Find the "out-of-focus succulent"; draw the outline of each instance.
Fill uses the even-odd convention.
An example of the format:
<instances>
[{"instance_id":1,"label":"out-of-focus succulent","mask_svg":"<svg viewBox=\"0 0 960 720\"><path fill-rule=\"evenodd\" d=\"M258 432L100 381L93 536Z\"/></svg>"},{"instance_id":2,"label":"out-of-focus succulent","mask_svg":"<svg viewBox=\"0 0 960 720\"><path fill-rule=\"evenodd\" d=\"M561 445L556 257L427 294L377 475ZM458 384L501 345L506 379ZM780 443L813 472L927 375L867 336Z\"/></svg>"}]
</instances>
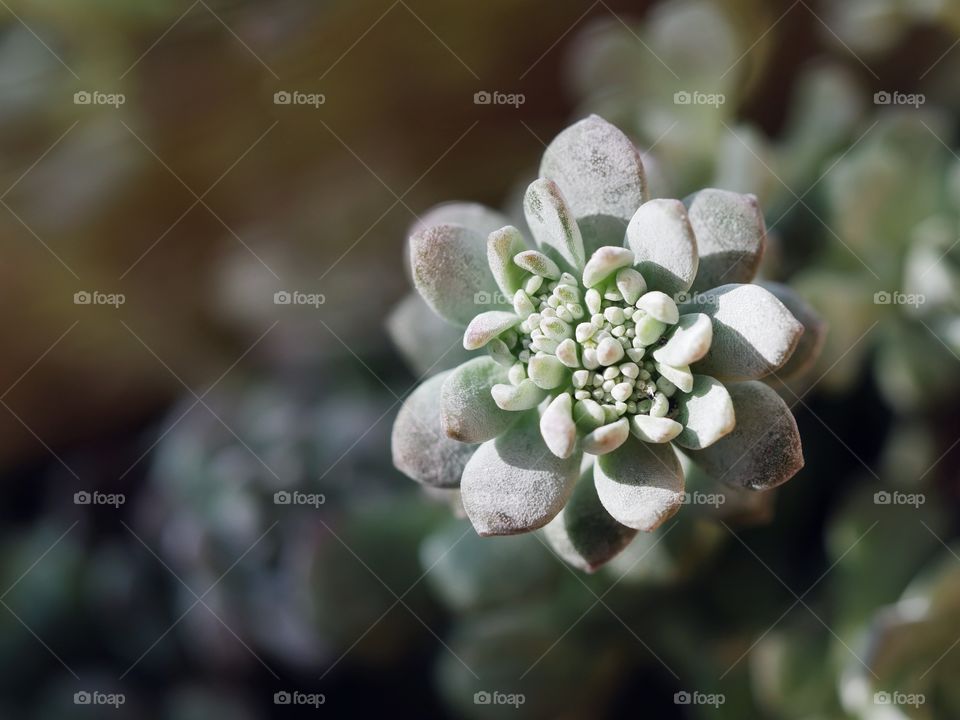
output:
<instances>
[{"instance_id":1,"label":"out-of-focus succulent","mask_svg":"<svg viewBox=\"0 0 960 720\"><path fill-rule=\"evenodd\" d=\"M850 0L846 2L830 4L824 7L825 17L824 37L853 51L872 54L889 50L907 35L912 28L919 25L938 25L952 35L960 34L960 5L954 0L943 0L912 2L903 0Z\"/></svg>"},{"instance_id":2,"label":"out-of-focus succulent","mask_svg":"<svg viewBox=\"0 0 960 720\"><path fill-rule=\"evenodd\" d=\"M820 364L831 371L823 377L824 388L843 390L858 378L861 365L871 358L875 379L888 402L900 412L939 405L960 388L955 364L960 347L960 292L956 240L960 227L960 167L947 146L946 122L934 112L910 111L883 115L857 146L839 160L824 181L826 221L834 234L824 238L825 247L817 266L798 274L793 283L828 319L832 328Z\"/></svg>"},{"instance_id":3,"label":"out-of-focus succulent","mask_svg":"<svg viewBox=\"0 0 960 720\"><path fill-rule=\"evenodd\" d=\"M570 57L570 77L583 111L595 112L634 132L643 149L654 146L656 160L651 185L652 195L683 193L712 182L719 149L729 134L725 125L735 124L738 110L770 41L763 36L748 55L746 49L762 31L738 26L728 9L708 0L685 0L655 5L638 28L627 27L620 19L604 18L587 27L576 39ZM761 13L745 13L740 17L760 22Z\"/></svg>"},{"instance_id":4,"label":"out-of-focus succulent","mask_svg":"<svg viewBox=\"0 0 960 720\"><path fill-rule=\"evenodd\" d=\"M800 440L790 410L768 386L755 380L778 373L793 353L805 328L773 293L751 283L766 241L763 220L754 198L712 188L679 200L647 200L645 172L635 147L619 130L595 115L563 131L546 150L538 179L528 187L523 210L538 249L529 249L519 229L499 223L492 210L478 216L475 206L447 207L445 222L421 225L409 241L415 288L441 319L465 327L463 348L489 352L428 380L407 399L393 428L393 453L395 465L415 480L434 487L460 488L465 511L480 535L513 535L550 525L546 535L565 560L593 570L620 552L640 530L652 531L675 513L684 501L683 471L671 441L716 480L760 491L787 481L803 464ZM477 314L481 304L497 308Z\"/></svg>"},{"instance_id":5,"label":"out-of-focus succulent","mask_svg":"<svg viewBox=\"0 0 960 720\"><path fill-rule=\"evenodd\" d=\"M309 382L253 382L219 388L204 401L212 408L174 409L170 422L183 417L159 444L153 468L151 494L142 507L147 540L198 595L213 586L205 601L230 629L205 608L197 607L184 618L186 644L204 660L225 663L254 660L237 642L234 631L248 644L294 665L318 662L351 646L395 599L380 583L378 575L399 594L411 584L417 569L416 544L441 513L439 508L403 497L374 447L386 444L385 428L373 433L383 409L376 402L377 394L341 369L337 387ZM379 658L393 651L421 627L412 616L398 612L366 636L356 653ZM178 587L184 609L196 603L194 595ZM406 598L413 608L424 599L423 587Z\"/></svg>"},{"instance_id":6,"label":"out-of-focus succulent","mask_svg":"<svg viewBox=\"0 0 960 720\"><path fill-rule=\"evenodd\" d=\"M960 562L942 548L947 526L946 507L931 488L891 483L897 464L884 463L882 489L865 481L837 508L827 527L826 546L830 565L804 600L814 613L799 608L759 640L750 660L752 682L758 702L771 716L793 719L854 717L869 720L953 717L957 712L943 679L957 674L945 657L942 669L936 661L960 634L956 623L957 581ZM927 697L920 707L907 707L906 696L921 693ZM917 578L931 578L931 572L919 572L934 559L934 584Z\"/></svg>"},{"instance_id":7,"label":"out-of-focus succulent","mask_svg":"<svg viewBox=\"0 0 960 720\"><path fill-rule=\"evenodd\" d=\"M843 148L862 112L863 100L852 75L836 63L819 62L803 67L793 91L783 132L773 139L740 114L765 67L763 60L777 37L775 18L763 21L764 7L755 3L725 3L708 0L658 3L635 29L617 21L599 21L580 34L571 51L569 75L582 110L602 114L636 136L642 150L648 150L651 169L651 194L655 197L684 195L705 184L758 196L770 222L779 226L806 210L796 199L812 182L826 156Z\"/></svg>"},{"instance_id":8,"label":"out-of-focus succulent","mask_svg":"<svg viewBox=\"0 0 960 720\"><path fill-rule=\"evenodd\" d=\"M842 699L846 709L864 720L895 718L927 719L957 717L960 713L960 700L956 680L960 667L960 656L952 652L960 635L960 563L956 549L947 547L942 550L931 565L913 580L896 603L880 609L874 616L864 637L862 662L849 662L842 678Z\"/></svg>"}]
</instances>

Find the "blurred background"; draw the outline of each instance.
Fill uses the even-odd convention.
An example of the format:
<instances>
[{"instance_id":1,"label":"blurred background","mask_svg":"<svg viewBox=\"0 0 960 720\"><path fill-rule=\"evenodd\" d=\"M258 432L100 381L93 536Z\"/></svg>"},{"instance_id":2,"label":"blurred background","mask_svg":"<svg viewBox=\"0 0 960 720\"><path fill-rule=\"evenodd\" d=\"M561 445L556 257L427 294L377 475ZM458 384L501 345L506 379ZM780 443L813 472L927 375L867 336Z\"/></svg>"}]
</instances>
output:
<instances>
[{"instance_id":1,"label":"blurred background","mask_svg":"<svg viewBox=\"0 0 960 720\"><path fill-rule=\"evenodd\" d=\"M677 0L672 2L496 0L475 4L420 0L124 0L4 0L0 4L0 312L8 334L0 361L0 466L6 494L0 512L0 718L257 718L401 712L425 718L608 718L636 712L659 718L960 718L960 189L959 146L960 3L955 0ZM403 258L406 231L432 204L473 199L515 214L518 192L534 177L543 146L566 125L592 111L619 125L642 149L654 196L683 197L705 185L758 194L771 236L762 276L793 285L831 324L822 360L801 385L780 388L802 430L807 467L780 490L709 507L689 507L594 576L565 567L536 535L480 540L444 497L430 496L391 467L388 437L399 404L429 369L406 363L404 342L447 348L451 337L392 335L424 309L412 298Z\"/></svg>"}]
</instances>

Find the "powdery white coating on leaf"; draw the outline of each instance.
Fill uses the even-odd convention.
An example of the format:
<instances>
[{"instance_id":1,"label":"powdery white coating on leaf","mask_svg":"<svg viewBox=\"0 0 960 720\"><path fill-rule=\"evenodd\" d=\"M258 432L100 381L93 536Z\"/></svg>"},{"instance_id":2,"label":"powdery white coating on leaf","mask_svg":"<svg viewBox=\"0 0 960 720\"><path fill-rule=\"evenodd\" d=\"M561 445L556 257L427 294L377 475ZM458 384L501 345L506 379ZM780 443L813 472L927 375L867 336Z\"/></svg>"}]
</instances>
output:
<instances>
[{"instance_id":1,"label":"powdery white coating on leaf","mask_svg":"<svg viewBox=\"0 0 960 720\"><path fill-rule=\"evenodd\" d=\"M716 189L704 189L686 198L690 222L695 234L700 258L700 267L693 288L699 291L707 290L721 284L751 282L757 271L766 245L766 229L762 213L755 196Z\"/></svg>"},{"instance_id":2,"label":"powdery white coating on leaf","mask_svg":"<svg viewBox=\"0 0 960 720\"><path fill-rule=\"evenodd\" d=\"M617 270L631 266L634 262L634 254L628 248L613 246L604 246L596 250L591 256L584 269L582 277L584 286L588 288L596 286L602 281L606 279Z\"/></svg>"},{"instance_id":3,"label":"powdery white coating on leaf","mask_svg":"<svg viewBox=\"0 0 960 720\"><path fill-rule=\"evenodd\" d=\"M705 292L697 296L697 302L683 307L684 311L701 311L710 316L713 324L713 339L709 352L696 365L695 370L723 381L740 381L760 378L780 368L790 357L798 343L804 327L773 294L760 286L745 284L728 284Z\"/></svg>"},{"instance_id":4,"label":"powdery white coating on leaf","mask_svg":"<svg viewBox=\"0 0 960 720\"><path fill-rule=\"evenodd\" d=\"M387 320L387 330L392 340L416 375L434 374L455 367L469 359L472 355L462 348L462 334L460 329L438 317L417 292L411 292L394 308Z\"/></svg>"},{"instance_id":5,"label":"powdery white coating on leaf","mask_svg":"<svg viewBox=\"0 0 960 720\"><path fill-rule=\"evenodd\" d=\"M657 290L644 293L637 302L637 307L643 310L658 321L671 325L676 324L679 320L679 312L675 301L667 294Z\"/></svg>"},{"instance_id":6,"label":"powdery white coating on leaf","mask_svg":"<svg viewBox=\"0 0 960 720\"><path fill-rule=\"evenodd\" d=\"M474 350L484 347L490 340L516 325L520 323L520 318L512 312L500 311L487 311L476 316L469 322L463 337L463 347L467 350Z\"/></svg>"},{"instance_id":7,"label":"powdery white coating on leaf","mask_svg":"<svg viewBox=\"0 0 960 720\"><path fill-rule=\"evenodd\" d=\"M593 474L593 468L591 464L583 473L576 485L573 494L559 515L544 528L544 534L554 551L563 559L574 567L587 572L594 572L622 551L637 534L637 530L620 524L605 510L598 497Z\"/></svg>"},{"instance_id":8,"label":"powdery white coating on leaf","mask_svg":"<svg viewBox=\"0 0 960 720\"><path fill-rule=\"evenodd\" d=\"M544 526L558 514L569 497L579 474L580 452L565 459L558 458L547 448L540 434L536 413L529 413L509 432L480 446L465 467L461 485L462 499L468 517L479 535L511 535L530 531Z\"/></svg>"},{"instance_id":9,"label":"powdery white coating on leaf","mask_svg":"<svg viewBox=\"0 0 960 720\"><path fill-rule=\"evenodd\" d=\"M775 391L762 382L736 383L728 387L736 415L736 425L730 433L705 449L687 451L695 462L716 480L754 490L765 490L786 482L803 467L802 446L795 420L788 407Z\"/></svg>"},{"instance_id":10,"label":"powdery white coating on leaf","mask_svg":"<svg viewBox=\"0 0 960 720\"><path fill-rule=\"evenodd\" d=\"M522 235L518 229L512 226L506 226L489 233L487 240L487 258L490 269L501 291L508 297L513 297L514 293L521 287L524 273L514 262L514 257L519 253L527 249Z\"/></svg>"},{"instance_id":11,"label":"powdery white coating on leaf","mask_svg":"<svg viewBox=\"0 0 960 720\"><path fill-rule=\"evenodd\" d=\"M528 367L529 378L539 387L545 390L554 389L568 381L570 372L555 356L547 354L538 354L531 358Z\"/></svg>"},{"instance_id":12,"label":"powdery white coating on leaf","mask_svg":"<svg viewBox=\"0 0 960 720\"><path fill-rule=\"evenodd\" d=\"M414 283L417 290L435 312L450 322L464 327L477 313L477 297L495 297L499 289L487 263L485 237L460 225L443 224L423 229L410 238L410 249Z\"/></svg>"},{"instance_id":13,"label":"powdery white coating on leaf","mask_svg":"<svg viewBox=\"0 0 960 720\"><path fill-rule=\"evenodd\" d=\"M642 162L635 146L622 131L598 116L592 115L563 130L550 144L542 157L539 174L556 182L567 201L581 229L588 252L603 245L620 244L627 224L635 211L647 199L646 180Z\"/></svg>"},{"instance_id":14,"label":"powdery white coating on leaf","mask_svg":"<svg viewBox=\"0 0 960 720\"><path fill-rule=\"evenodd\" d=\"M499 384L491 387L491 395L497 406L506 411L520 411L534 408L547 397L547 393L536 385L530 378L521 381L519 385L505 384Z\"/></svg>"},{"instance_id":15,"label":"powdery white coating on leaf","mask_svg":"<svg viewBox=\"0 0 960 720\"><path fill-rule=\"evenodd\" d=\"M643 276L649 288L661 291L669 295L675 295L690 288L698 271L698 246L683 203L678 200L666 199L653 199L638 208L629 223L626 235L627 245L636 255L636 268Z\"/></svg>"},{"instance_id":16,"label":"powdery white coating on leaf","mask_svg":"<svg viewBox=\"0 0 960 720\"><path fill-rule=\"evenodd\" d=\"M647 290L647 286L645 280L639 272L632 268L623 268L616 274L616 285L624 300L628 304L634 304Z\"/></svg>"},{"instance_id":17,"label":"powdery white coating on leaf","mask_svg":"<svg viewBox=\"0 0 960 720\"><path fill-rule=\"evenodd\" d=\"M438 488L455 488L459 486L463 468L478 446L457 441L448 437L442 428L440 413L440 397L442 388L452 371L446 371L426 380L404 402L395 421L392 432L392 452L393 462L397 469L418 482Z\"/></svg>"},{"instance_id":18,"label":"powdery white coating on leaf","mask_svg":"<svg viewBox=\"0 0 960 720\"><path fill-rule=\"evenodd\" d=\"M732 431L736 423L736 417L731 397L725 386L710 376L694 375L691 393L680 396L677 400L678 410L677 420L684 428L674 441L683 448L700 449L711 445Z\"/></svg>"},{"instance_id":19,"label":"powdery white coating on leaf","mask_svg":"<svg viewBox=\"0 0 960 720\"><path fill-rule=\"evenodd\" d=\"M616 451L598 458L594 472L598 496L605 509L619 522L629 527L649 532L660 526L680 509L684 498L684 478L678 458L670 445L644 443L636 439L630 439Z\"/></svg>"},{"instance_id":20,"label":"powdery white coating on leaf","mask_svg":"<svg viewBox=\"0 0 960 720\"><path fill-rule=\"evenodd\" d=\"M630 431L637 438L644 442L655 443L662 443L669 442L680 434L683 429L682 425L676 421L665 417L656 417L648 415L639 414L630 416Z\"/></svg>"},{"instance_id":21,"label":"powdery white coating on leaf","mask_svg":"<svg viewBox=\"0 0 960 720\"><path fill-rule=\"evenodd\" d=\"M579 228L558 186L551 180L540 178L531 183L526 192L524 200L524 211L527 222L537 244L543 251L579 274L583 269L585 262L585 253Z\"/></svg>"},{"instance_id":22,"label":"powdery white coating on leaf","mask_svg":"<svg viewBox=\"0 0 960 720\"><path fill-rule=\"evenodd\" d=\"M624 443L629 435L629 421L625 416L614 422L604 425L589 433L583 438L582 447L584 452L594 455L603 455L614 451Z\"/></svg>"},{"instance_id":23,"label":"powdery white coating on leaf","mask_svg":"<svg viewBox=\"0 0 960 720\"><path fill-rule=\"evenodd\" d=\"M553 260L543 253L533 250L525 250L515 255L513 259L514 264L525 271L550 279L555 280L559 279L561 275L561 271L559 267Z\"/></svg>"},{"instance_id":24,"label":"powdery white coating on leaf","mask_svg":"<svg viewBox=\"0 0 960 720\"><path fill-rule=\"evenodd\" d=\"M508 224L509 220L500 212L479 203L460 201L450 201L433 206L424 213L420 217L410 228L408 235L413 235L426 228L437 225L446 224L455 224L464 226L483 236L487 235L493 231Z\"/></svg>"},{"instance_id":25,"label":"powdery white coating on leaf","mask_svg":"<svg viewBox=\"0 0 960 720\"><path fill-rule=\"evenodd\" d=\"M700 313L682 315L666 344L654 351L653 356L656 361L676 367L689 365L705 356L709 349L712 341L712 324L710 319L707 315Z\"/></svg>"},{"instance_id":26,"label":"powdery white coating on leaf","mask_svg":"<svg viewBox=\"0 0 960 720\"><path fill-rule=\"evenodd\" d=\"M406 235L408 245L404 254L404 264L408 274L412 279L412 270L410 262L409 238L421 231L432 226L444 224L461 225L485 237L494 230L508 224L509 220L501 213L484 205L474 202L452 201L433 206L421 215L410 227Z\"/></svg>"},{"instance_id":27,"label":"powdery white coating on leaf","mask_svg":"<svg viewBox=\"0 0 960 720\"><path fill-rule=\"evenodd\" d=\"M777 372L777 379L784 381L801 377L815 364L823 349L828 330L827 323L813 307L791 287L779 283L765 282L760 285L775 295L805 328L791 357Z\"/></svg>"},{"instance_id":28,"label":"powdery white coating on leaf","mask_svg":"<svg viewBox=\"0 0 960 720\"><path fill-rule=\"evenodd\" d=\"M684 366L676 367L662 363L655 363L655 367L658 372L684 393L688 393L692 389L693 383L693 376L689 366Z\"/></svg>"},{"instance_id":29,"label":"powdery white coating on leaf","mask_svg":"<svg viewBox=\"0 0 960 720\"><path fill-rule=\"evenodd\" d=\"M573 452L576 445L576 426L572 418L572 396L568 393L560 393L546 408L540 418L540 426L541 434L550 451L559 458L568 458Z\"/></svg>"},{"instance_id":30,"label":"powdery white coating on leaf","mask_svg":"<svg viewBox=\"0 0 960 720\"><path fill-rule=\"evenodd\" d=\"M491 393L493 385L507 382L507 371L490 357L477 357L452 370L442 388L440 399L441 424L446 434L452 439L469 443L479 443L496 437L508 428L517 419L514 414L498 407Z\"/></svg>"}]
</instances>

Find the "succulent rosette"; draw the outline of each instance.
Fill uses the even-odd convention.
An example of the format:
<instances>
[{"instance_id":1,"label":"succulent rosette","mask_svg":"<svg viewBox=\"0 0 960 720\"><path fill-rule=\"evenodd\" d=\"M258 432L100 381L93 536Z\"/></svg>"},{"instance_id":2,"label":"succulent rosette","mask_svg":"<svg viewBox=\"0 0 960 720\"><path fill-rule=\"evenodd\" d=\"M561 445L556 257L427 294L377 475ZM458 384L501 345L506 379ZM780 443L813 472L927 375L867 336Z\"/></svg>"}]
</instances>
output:
<instances>
[{"instance_id":1,"label":"succulent rosette","mask_svg":"<svg viewBox=\"0 0 960 720\"><path fill-rule=\"evenodd\" d=\"M805 326L773 292L752 283L765 243L764 222L754 197L709 188L684 200L648 199L644 169L635 146L622 132L596 115L565 129L545 150L538 178L526 190L523 209L533 244L501 215L474 205L447 204L425 215L409 240L410 268L418 294L441 319L461 327L463 349L488 351L427 380L406 399L393 428L393 457L397 468L424 485L459 490L464 510L479 535L510 535L543 528L554 549L573 565L592 571L613 557L640 531L652 531L674 515L685 501L684 476L677 450L716 481L754 490L767 490L790 479L804 464L796 422L781 397L759 378L774 377L797 350ZM790 366L807 364L808 358L795 358ZM814 354L816 344L800 348Z\"/></svg>"}]
</instances>

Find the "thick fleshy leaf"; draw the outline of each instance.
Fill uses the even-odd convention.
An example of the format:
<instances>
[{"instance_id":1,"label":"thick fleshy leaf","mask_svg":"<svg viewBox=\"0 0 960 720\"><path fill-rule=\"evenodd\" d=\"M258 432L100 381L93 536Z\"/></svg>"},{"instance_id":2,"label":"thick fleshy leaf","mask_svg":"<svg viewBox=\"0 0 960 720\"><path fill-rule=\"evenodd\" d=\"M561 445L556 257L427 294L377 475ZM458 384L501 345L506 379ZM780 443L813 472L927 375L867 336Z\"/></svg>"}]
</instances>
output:
<instances>
[{"instance_id":1,"label":"thick fleshy leaf","mask_svg":"<svg viewBox=\"0 0 960 720\"><path fill-rule=\"evenodd\" d=\"M785 381L802 376L815 364L823 349L828 330L827 323L813 307L791 287L779 283L767 282L761 284L777 297L798 321L802 324L804 329L797 346L787 362L777 372L778 380Z\"/></svg>"},{"instance_id":2,"label":"thick fleshy leaf","mask_svg":"<svg viewBox=\"0 0 960 720\"><path fill-rule=\"evenodd\" d=\"M732 400L729 393L723 384L711 377L703 375L694 375L692 391L677 397L678 414L676 420L684 427L674 442L683 447L693 449L701 449L709 446L732 431L736 422L736 418Z\"/></svg>"},{"instance_id":3,"label":"thick fleshy leaf","mask_svg":"<svg viewBox=\"0 0 960 720\"><path fill-rule=\"evenodd\" d=\"M646 293L640 297L636 304L639 309L643 310L658 321L671 325L676 324L679 320L679 311L676 303L670 296L663 292L655 290Z\"/></svg>"},{"instance_id":4,"label":"thick fleshy leaf","mask_svg":"<svg viewBox=\"0 0 960 720\"><path fill-rule=\"evenodd\" d=\"M628 304L634 304L647 290L647 285L642 275L636 270L632 268L624 268L619 270L616 276L616 285L624 300Z\"/></svg>"},{"instance_id":5,"label":"thick fleshy leaf","mask_svg":"<svg viewBox=\"0 0 960 720\"><path fill-rule=\"evenodd\" d=\"M484 347L488 342L502 333L520 323L521 319L514 313L503 311L488 311L476 316L469 322L463 337L463 347L467 350L474 350Z\"/></svg>"},{"instance_id":6,"label":"thick fleshy leaf","mask_svg":"<svg viewBox=\"0 0 960 720\"><path fill-rule=\"evenodd\" d=\"M593 252L584 269L582 279L585 287L594 287L607 278L617 270L631 266L634 262L634 253L627 248L616 246L604 246Z\"/></svg>"},{"instance_id":7,"label":"thick fleshy leaf","mask_svg":"<svg viewBox=\"0 0 960 720\"><path fill-rule=\"evenodd\" d=\"M634 144L622 131L598 116L592 115L563 130L550 144L543 155L539 174L556 182L567 201L579 225L588 255L601 245L621 245L626 226L635 211L647 198L646 180L642 162Z\"/></svg>"},{"instance_id":8,"label":"thick fleshy leaf","mask_svg":"<svg viewBox=\"0 0 960 720\"><path fill-rule=\"evenodd\" d=\"M652 531L674 515L680 508L684 500L684 481L681 467L675 452L669 444L648 444L632 437L616 451L598 458L594 472L598 497L604 508L620 523L639 530Z\"/></svg>"},{"instance_id":9,"label":"thick fleshy leaf","mask_svg":"<svg viewBox=\"0 0 960 720\"><path fill-rule=\"evenodd\" d=\"M490 269L502 293L512 299L517 290L521 288L524 275L524 271L513 262L516 255L528 249L519 230L512 226L506 226L489 233L487 240L487 258Z\"/></svg>"},{"instance_id":10,"label":"thick fleshy leaf","mask_svg":"<svg viewBox=\"0 0 960 720\"><path fill-rule=\"evenodd\" d=\"M490 300L499 297L498 287L487 263L485 238L461 225L440 224L419 231L410 238L410 252L414 283L416 288L434 311L449 322L464 326L476 315L479 309L490 309Z\"/></svg>"},{"instance_id":11,"label":"thick fleshy leaf","mask_svg":"<svg viewBox=\"0 0 960 720\"><path fill-rule=\"evenodd\" d=\"M693 282L698 270L698 252L695 237L682 202L670 199L654 199L640 206L630 221L626 232L627 245L636 255L636 268L643 276L649 288L661 291L672 296L687 290Z\"/></svg>"},{"instance_id":12,"label":"thick fleshy leaf","mask_svg":"<svg viewBox=\"0 0 960 720\"><path fill-rule=\"evenodd\" d=\"M526 250L517 254L513 260L515 265L526 271L542 277L555 280L559 279L561 275L561 271L558 265L549 257L545 254L541 252L533 250Z\"/></svg>"},{"instance_id":13,"label":"thick fleshy leaf","mask_svg":"<svg viewBox=\"0 0 960 720\"><path fill-rule=\"evenodd\" d=\"M729 284L710 290L696 297L696 304L681 307L683 312L698 310L710 316L713 324L713 337L710 349L704 358L696 364L695 371L726 381L739 381L759 378L779 369L791 356L803 332L803 326L773 294L760 286Z\"/></svg>"},{"instance_id":14,"label":"thick fleshy leaf","mask_svg":"<svg viewBox=\"0 0 960 720\"><path fill-rule=\"evenodd\" d=\"M656 361L676 367L689 365L705 356L709 349L712 341L712 322L707 315L699 313L680 316L677 325L664 345L653 352L653 356Z\"/></svg>"},{"instance_id":15,"label":"thick fleshy leaf","mask_svg":"<svg viewBox=\"0 0 960 720\"><path fill-rule=\"evenodd\" d=\"M589 465L583 473L566 505L559 515L544 528L544 534L555 552L564 560L573 566L587 572L594 572L622 551L637 534L637 530L620 524L605 510L598 497L594 480L593 465Z\"/></svg>"},{"instance_id":16,"label":"thick fleshy leaf","mask_svg":"<svg viewBox=\"0 0 960 720\"><path fill-rule=\"evenodd\" d=\"M704 517L715 521L722 520L742 527L767 524L773 519L778 489L760 492L715 481L684 452L677 452L685 477L685 506L683 513L690 513L691 517Z\"/></svg>"},{"instance_id":17,"label":"thick fleshy leaf","mask_svg":"<svg viewBox=\"0 0 960 720\"><path fill-rule=\"evenodd\" d=\"M542 436L546 444L553 454L560 458L567 458L573 453L576 445L576 426L572 418L572 396L568 393L562 393L555 398L544 411L540 419L540 428Z\"/></svg>"},{"instance_id":18,"label":"thick fleshy leaf","mask_svg":"<svg viewBox=\"0 0 960 720\"><path fill-rule=\"evenodd\" d=\"M452 371L445 371L423 382L404 402L395 421L392 432L392 454L394 465L402 472L416 481L438 488L454 488L459 486L462 472L468 460L479 446L456 441L447 436L442 427L440 413L440 403L441 390Z\"/></svg>"},{"instance_id":19,"label":"thick fleshy leaf","mask_svg":"<svg viewBox=\"0 0 960 720\"><path fill-rule=\"evenodd\" d=\"M386 323L389 335L415 374L420 375L434 374L458 366L473 356L463 348L461 330L438 317L417 292L411 292L395 306Z\"/></svg>"},{"instance_id":20,"label":"thick fleshy leaf","mask_svg":"<svg viewBox=\"0 0 960 720\"><path fill-rule=\"evenodd\" d=\"M663 363L655 362L655 369L664 377L683 392L686 393L690 392L693 386L693 374L688 366L677 367L669 365Z\"/></svg>"},{"instance_id":21,"label":"thick fleshy leaf","mask_svg":"<svg viewBox=\"0 0 960 720\"><path fill-rule=\"evenodd\" d=\"M454 224L463 226L485 237L495 230L509 224L509 219L501 213L482 204L472 202L452 201L437 205L429 209L413 224L408 233L411 236L424 229L432 226L444 224Z\"/></svg>"},{"instance_id":22,"label":"thick fleshy leaf","mask_svg":"<svg viewBox=\"0 0 960 720\"><path fill-rule=\"evenodd\" d=\"M773 389L761 382L746 382L732 385L727 388L732 400L736 417L735 428L729 433L705 449L688 451L694 461L716 480L756 490L764 490L787 482L803 465L802 446L795 420L786 404Z\"/></svg>"},{"instance_id":23,"label":"thick fleshy leaf","mask_svg":"<svg viewBox=\"0 0 960 720\"><path fill-rule=\"evenodd\" d=\"M544 526L557 515L570 496L579 473L580 453L575 453L565 459L558 458L548 448L541 437L537 414L530 411L510 431L481 445L464 468L461 486L464 509L479 535L509 535L530 531Z\"/></svg>"},{"instance_id":24,"label":"thick fleshy leaf","mask_svg":"<svg viewBox=\"0 0 960 720\"><path fill-rule=\"evenodd\" d=\"M722 284L751 282L761 261L766 241L766 230L763 216L755 196L711 188L699 191L685 199L691 225L695 234L700 263L698 273L693 286L697 291L704 291Z\"/></svg>"},{"instance_id":25,"label":"thick fleshy leaf","mask_svg":"<svg viewBox=\"0 0 960 720\"><path fill-rule=\"evenodd\" d=\"M570 371L556 356L543 353L532 356L528 365L529 378L539 387L546 390L557 388L569 379Z\"/></svg>"},{"instance_id":26,"label":"thick fleshy leaf","mask_svg":"<svg viewBox=\"0 0 960 720\"><path fill-rule=\"evenodd\" d=\"M507 382L507 370L489 357L477 357L452 370L443 386L440 399L441 425L448 436L461 442L479 443L496 437L516 421L516 415L499 407L490 392L494 385Z\"/></svg>"},{"instance_id":27,"label":"thick fleshy leaf","mask_svg":"<svg viewBox=\"0 0 960 720\"><path fill-rule=\"evenodd\" d=\"M629 435L629 423L626 417L621 417L619 420L599 427L586 435L583 439L582 448L584 452L594 455L603 455L614 451L626 441Z\"/></svg>"},{"instance_id":28,"label":"thick fleshy leaf","mask_svg":"<svg viewBox=\"0 0 960 720\"><path fill-rule=\"evenodd\" d=\"M557 184L551 180L541 178L531 183L526 192L524 202L524 210L526 219L537 245L545 252L579 275L585 265L585 253L579 228Z\"/></svg>"},{"instance_id":29,"label":"thick fleshy leaf","mask_svg":"<svg viewBox=\"0 0 960 720\"><path fill-rule=\"evenodd\" d=\"M404 255L404 266L412 280L412 270L410 265L409 238L421 231L432 226L444 224L461 225L485 237L495 230L509 223L509 219L501 213L478 203L457 201L453 201L437 205L429 209L418 218L410 227L406 235L408 239L407 246Z\"/></svg>"},{"instance_id":30,"label":"thick fleshy leaf","mask_svg":"<svg viewBox=\"0 0 960 720\"><path fill-rule=\"evenodd\" d=\"M495 385L491 390L491 395L499 408L508 411L520 411L534 408L547 397L547 392L538 387L533 381L528 378L522 380L518 385L502 384Z\"/></svg>"},{"instance_id":31,"label":"thick fleshy leaf","mask_svg":"<svg viewBox=\"0 0 960 720\"><path fill-rule=\"evenodd\" d=\"M656 443L668 442L677 437L684 428L681 424L671 419L664 417L656 417L648 415L638 414L630 417L630 430L632 434L643 442Z\"/></svg>"}]
</instances>

